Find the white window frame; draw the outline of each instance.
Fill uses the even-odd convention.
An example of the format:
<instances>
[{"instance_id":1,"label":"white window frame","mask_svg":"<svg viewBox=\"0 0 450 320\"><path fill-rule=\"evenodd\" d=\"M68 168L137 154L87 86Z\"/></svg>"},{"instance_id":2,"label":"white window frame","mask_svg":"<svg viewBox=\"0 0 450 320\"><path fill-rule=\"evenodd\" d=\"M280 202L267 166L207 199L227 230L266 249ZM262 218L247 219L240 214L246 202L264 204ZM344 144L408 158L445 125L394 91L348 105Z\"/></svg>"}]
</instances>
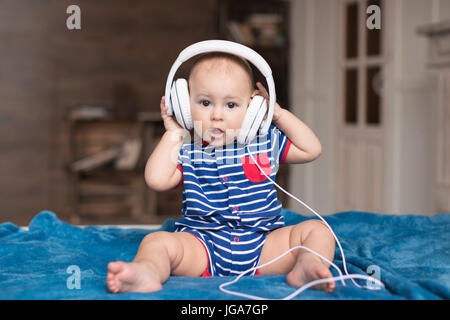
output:
<instances>
[{"instance_id":1,"label":"white window frame","mask_svg":"<svg viewBox=\"0 0 450 320\"><path fill-rule=\"evenodd\" d=\"M380 67L382 80L384 84L384 73L386 69L386 52L385 39L386 35L383 31L383 25L385 18L381 11L381 22L382 20L380 41L381 49L381 54L377 56L368 56L366 46L368 30L366 26L366 19L371 15L366 13L368 0L340 0L339 9L341 22L340 24L339 55L339 71L340 77L339 96L340 94L339 126L344 132L357 133L353 131L359 131L362 135L368 134L382 137L381 133L386 124L384 120L386 112L385 107L384 90L383 85L381 89L380 110L380 123L376 124L368 124L366 121L366 112L367 108L366 103L366 92L367 70L368 67L376 66ZM349 68L354 68L357 70L358 78L357 86L358 90L357 111L357 120L356 124L345 122L345 115L346 110L345 105L345 71ZM346 58L346 6L352 3L358 3L358 14L359 20L357 58ZM386 0L382 0L382 11L386 9Z\"/></svg>"}]
</instances>

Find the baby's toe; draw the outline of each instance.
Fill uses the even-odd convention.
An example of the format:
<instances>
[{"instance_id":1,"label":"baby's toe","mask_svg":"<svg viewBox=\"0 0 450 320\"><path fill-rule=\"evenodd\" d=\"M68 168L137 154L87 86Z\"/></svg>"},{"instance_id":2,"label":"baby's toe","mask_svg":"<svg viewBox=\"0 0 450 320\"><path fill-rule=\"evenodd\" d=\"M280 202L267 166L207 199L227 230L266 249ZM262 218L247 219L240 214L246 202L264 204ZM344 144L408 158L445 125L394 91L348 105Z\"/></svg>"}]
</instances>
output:
<instances>
[{"instance_id":1,"label":"baby's toe","mask_svg":"<svg viewBox=\"0 0 450 320\"><path fill-rule=\"evenodd\" d=\"M121 272L124 266L124 263L120 261L115 261L117 262L112 262L108 264L108 271L113 274L117 274L117 273Z\"/></svg>"}]
</instances>

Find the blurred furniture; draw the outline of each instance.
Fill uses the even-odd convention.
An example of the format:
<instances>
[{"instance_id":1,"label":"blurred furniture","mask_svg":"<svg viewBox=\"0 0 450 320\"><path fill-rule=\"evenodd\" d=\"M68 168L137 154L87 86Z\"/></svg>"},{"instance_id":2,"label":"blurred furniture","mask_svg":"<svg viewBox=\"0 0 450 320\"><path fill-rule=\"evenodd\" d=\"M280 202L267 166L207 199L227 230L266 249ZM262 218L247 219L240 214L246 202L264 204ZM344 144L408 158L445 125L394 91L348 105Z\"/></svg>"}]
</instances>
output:
<instances>
[{"instance_id":1,"label":"blurred furniture","mask_svg":"<svg viewBox=\"0 0 450 320\"><path fill-rule=\"evenodd\" d=\"M269 0L265 1L253 0L217 0L217 19L218 34L220 38L233 41L238 42L251 48L258 52L268 63L271 67L276 89L277 101L283 108L290 109L289 98L289 29L289 1ZM288 186L289 165L280 166L277 176L277 183L284 187ZM255 82L259 80L266 88L267 86L265 79L255 67L251 65L253 70ZM279 192L278 197L283 204L283 208L287 206L287 197L284 193Z\"/></svg>"},{"instance_id":2,"label":"blurred furniture","mask_svg":"<svg viewBox=\"0 0 450 320\"><path fill-rule=\"evenodd\" d=\"M69 152L67 169L71 178L72 188L72 204L71 223L79 223L82 217L96 217L102 219L113 216L123 216L128 217L137 222L149 222L156 213L157 208L156 193L146 186L144 175L145 163L154 146L155 140L155 127L162 122L161 118L159 113L140 113L137 120L97 119L67 119L68 141Z\"/></svg>"},{"instance_id":3,"label":"blurred furniture","mask_svg":"<svg viewBox=\"0 0 450 320\"><path fill-rule=\"evenodd\" d=\"M418 32L429 38L429 44L428 63L430 67L437 71L439 80L438 89L437 137L437 170L436 174L437 192L437 208L439 212L450 212L450 21L446 21L429 25L419 28Z\"/></svg>"}]
</instances>

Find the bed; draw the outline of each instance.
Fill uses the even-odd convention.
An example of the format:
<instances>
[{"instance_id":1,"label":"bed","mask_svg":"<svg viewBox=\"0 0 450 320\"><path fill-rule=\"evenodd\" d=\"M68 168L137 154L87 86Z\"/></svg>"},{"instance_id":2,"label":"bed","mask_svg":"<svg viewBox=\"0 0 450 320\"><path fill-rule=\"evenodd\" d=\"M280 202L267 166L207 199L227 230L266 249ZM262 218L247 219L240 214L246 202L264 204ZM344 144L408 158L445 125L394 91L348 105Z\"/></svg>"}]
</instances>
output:
<instances>
[{"instance_id":1,"label":"bed","mask_svg":"<svg viewBox=\"0 0 450 320\"><path fill-rule=\"evenodd\" d=\"M192 300L230 300L242 298L219 291L219 285L234 278L230 277L191 278L187 277L170 277L161 291L146 294L140 293L110 294L105 283L108 262L117 260L132 261L141 240L146 234L157 230L174 231L174 220L169 219L157 228L123 228L119 226L96 226L80 227L63 222L52 211L42 211L33 218L26 230L8 222L0 224L0 299L72 299L107 300L111 299ZM428 300L450 299L450 214L439 214L432 216L402 215L390 215L354 211L333 214L325 217L341 240L350 273L377 274L386 287L380 290L361 290L347 280L345 286L337 282L335 291L330 294L315 290L306 290L293 299L381 299L396 300L401 299ZM238 282L226 288L272 299L281 299L296 290L285 283L285 275L266 275L268 276L244 277ZM295 224L312 218L284 209L283 213L287 225ZM342 269L341 252L336 248L335 263ZM333 269L333 275L338 275Z\"/></svg>"}]
</instances>

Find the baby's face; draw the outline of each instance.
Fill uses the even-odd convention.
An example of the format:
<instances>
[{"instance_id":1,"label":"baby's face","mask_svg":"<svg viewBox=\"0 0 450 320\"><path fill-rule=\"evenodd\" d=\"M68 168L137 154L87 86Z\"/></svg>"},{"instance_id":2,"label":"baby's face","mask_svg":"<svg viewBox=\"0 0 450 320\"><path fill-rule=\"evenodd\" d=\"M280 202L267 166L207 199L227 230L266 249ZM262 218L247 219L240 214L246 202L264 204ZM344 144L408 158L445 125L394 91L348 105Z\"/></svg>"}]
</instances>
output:
<instances>
[{"instance_id":1,"label":"baby's face","mask_svg":"<svg viewBox=\"0 0 450 320\"><path fill-rule=\"evenodd\" d=\"M252 86L248 75L243 68L234 62L224 59L213 59L200 62L193 70L189 78L189 84L191 112L195 133L210 145L215 146L220 146L231 143L235 140L238 134L253 92Z\"/></svg>"}]
</instances>

